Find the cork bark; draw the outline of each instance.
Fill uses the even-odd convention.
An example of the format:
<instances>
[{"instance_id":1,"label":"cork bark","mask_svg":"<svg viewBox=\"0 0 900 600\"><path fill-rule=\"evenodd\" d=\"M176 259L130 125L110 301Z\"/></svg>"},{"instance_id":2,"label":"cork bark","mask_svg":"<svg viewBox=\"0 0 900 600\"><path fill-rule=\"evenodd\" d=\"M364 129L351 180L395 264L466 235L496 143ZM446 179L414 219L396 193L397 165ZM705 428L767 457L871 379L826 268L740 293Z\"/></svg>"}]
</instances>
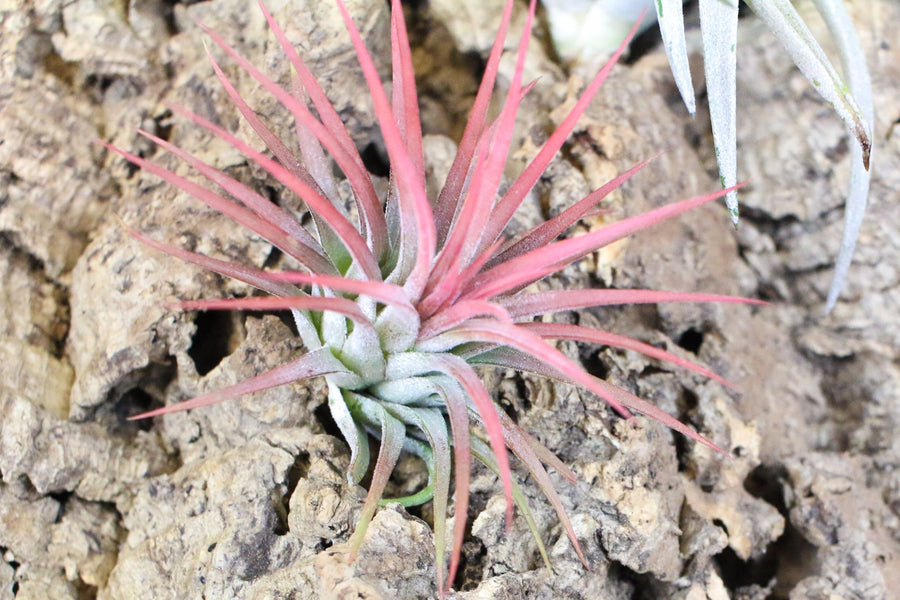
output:
<instances>
[{"instance_id":1,"label":"cork bark","mask_svg":"<svg viewBox=\"0 0 900 600\"><path fill-rule=\"evenodd\" d=\"M188 170L135 134L136 126L157 133L294 209L301 205L232 149L171 114L165 103L179 103L214 120L263 149L219 85L207 60L197 20L216 30L248 58L287 85L291 72L257 8L241 0L207 2L0 0L0 547L0 599L247 598L435 598L430 506L410 511L392 505L377 513L355 562L345 551L365 494L345 482L349 453L327 416L323 383L286 386L220 405L140 423L126 417L251 377L304 351L279 315L201 315L170 311L167 301L246 293L242 285L196 269L142 245L124 232L121 221L155 239L259 267L283 260L264 241L90 141L98 137L188 174ZM900 242L900 7L890 0L848 1L872 72L876 118L871 201L845 294L830 317L822 312L842 226L842 204L849 178L849 142L840 123L761 25L748 17L739 26L738 137L743 222L733 230L723 205L710 205L610 247L542 283L547 287L602 285L736 294L769 300L772 306L667 305L585 311L564 318L626 334L704 363L736 385L731 389L629 352L561 343L565 353L702 431L734 456L716 456L652 422L627 423L581 390L512 372L483 373L500 405L577 472L578 484L554 477L592 569L584 569L535 485L524 485L554 570L544 568L531 534L521 517L506 531L501 487L488 471L473 472L470 520L455 596L469 600L513 598L824 599L881 600L900 589ZM659 46L616 68L564 149L513 221L514 230L545 219L639 160L665 152L605 202L610 213L584 219L569 236L674 200L716 189L714 154L706 116L687 117ZM438 182L450 163L500 11L498 2L435 0L408 8L426 138L429 177ZM344 27L330 2L282 0L267 4L324 85L360 149L378 159L382 145ZM525 80L540 79L523 104L508 174L523 168L585 84L582 72L556 62L543 30L531 47ZM390 67L388 9L381 0L347 2L385 76ZM275 132L290 137L291 117L236 67L222 61L238 88ZM400 492L423 484L421 464L404 461L392 483ZM513 65L507 56L501 65L501 90Z\"/></svg>"}]
</instances>

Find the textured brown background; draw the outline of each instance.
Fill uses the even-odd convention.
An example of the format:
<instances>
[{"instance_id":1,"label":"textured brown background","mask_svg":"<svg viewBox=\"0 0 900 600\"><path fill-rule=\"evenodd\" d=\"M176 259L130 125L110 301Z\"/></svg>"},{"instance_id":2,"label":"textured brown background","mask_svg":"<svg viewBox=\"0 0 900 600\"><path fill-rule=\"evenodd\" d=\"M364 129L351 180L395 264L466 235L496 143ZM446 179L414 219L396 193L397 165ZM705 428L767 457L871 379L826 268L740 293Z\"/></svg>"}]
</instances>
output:
<instances>
[{"instance_id":1,"label":"textured brown background","mask_svg":"<svg viewBox=\"0 0 900 600\"><path fill-rule=\"evenodd\" d=\"M264 191L274 185L237 153L166 111L167 100L211 116L257 143L220 88L206 60L197 19L214 28L256 64L287 82L288 67L256 7L244 0L183 4L157 0L0 0L0 555L0 600L61 598L426 598L434 595L433 542L429 526L398 508L378 513L358 561L349 565L342 544L352 531L363 493L345 485L346 446L326 431L321 384L289 387L141 425L123 420L152 403L177 401L263 371L302 350L277 316L172 314L165 301L232 294L242 287L144 248L123 232L115 215L154 238L261 267L270 257L271 247L227 220L91 143L96 136L187 172L133 133L136 126L154 131ZM511 373L485 373L500 403L580 474L578 485L558 484L592 568L584 571L537 488L526 487L555 570L545 571L523 521L504 533L498 484L489 473L476 472L460 598L872 599L897 597L900 550L900 242L900 6L892 0L847 1L866 50L875 89L876 133L870 206L846 293L831 317L821 313L842 226L842 201L849 177L847 140L840 125L768 33L752 18L741 20L738 89L739 174L753 183L741 196L745 217L735 232L722 206L709 206L603 251L545 283L550 286L603 284L739 294L770 299L772 307L668 306L587 312L569 318L652 342L705 363L738 385L738 392L627 352L561 346L571 356L697 427L737 457L712 456L651 422L637 429L615 418L597 399L567 387ZM550 215L637 161L665 149L665 154L608 200L615 219L716 187L715 167L706 115L687 117L658 47L630 65L618 67L514 224L520 227ZM432 171L445 169L474 93L478 69L499 18L499 2L436 0L408 10ZM380 142L343 26L329 2L270 1L269 6L321 79L361 149ZM522 108L510 175L533 153L585 81L554 62L540 31L524 79L541 78ZM387 9L380 0L349 2L380 67L389 67ZM289 137L293 125L283 110L225 61L239 88L277 132ZM417 464L402 464L399 487L422 483Z\"/></svg>"}]
</instances>

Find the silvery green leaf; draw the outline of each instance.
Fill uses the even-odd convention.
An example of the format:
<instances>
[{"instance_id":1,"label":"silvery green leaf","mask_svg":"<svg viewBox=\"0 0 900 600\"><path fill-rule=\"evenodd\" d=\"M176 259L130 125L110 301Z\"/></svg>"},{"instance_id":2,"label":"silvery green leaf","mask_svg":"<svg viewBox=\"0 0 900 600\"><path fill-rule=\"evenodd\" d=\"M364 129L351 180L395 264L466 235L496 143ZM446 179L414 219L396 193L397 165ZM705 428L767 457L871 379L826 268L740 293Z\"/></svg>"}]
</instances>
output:
<instances>
[{"instance_id":1,"label":"silvery green leaf","mask_svg":"<svg viewBox=\"0 0 900 600\"><path fill-rule=\"evenodd\" d=\"M858 36L841 0L815 0L815 4L823 17L838 47L844 74L848 81L850 90L857 101L868 126L871 136L874 125L874 112L870 77ZM834 276L826 302L826 312L831 312L844 286L866 207L870 180L870 173L865 164L862 144L853 144L851 148L851 177L845 212L845 227L840 251L836 262Z\"/></svg>"},{"instance_id":2,"label":"silvery green leaf","mask_svg":"<svg viewBox=\"0 0 900 600\"><path fill-rule=\"evenodd\" d=\"M738 11L738 0L701 0L699 5L704 56L704 64L713 137L722 186L727 188L736 185L736 54ZM739 216L737 193L733 191L726 196L726 205L731 215L732 221L737 226Z\"/></svg>"},{"instance_id":3,"label":"silvery green leaf","mask_svg":"<svg viewBox=\"0 0 900 600\"><path fill-rule=\"evenodd\" d=\"M347 391L345 396L355 405L357 417L371 424L380 423L380 446L368 491L359 519L357 527L349 542L351 555L355 554L363 540L367 527L374 514L389 478L401 453L406 435L406 427L397 419L392 416L378 403L361 394Z\"/></svg>"},{"instance_id":4,"label":"silvery green leaf","mask_svg":"<svg viewBox=\"0 0 900 600\"><path fill-rule=\"evenodd\" d=\"M371 323L353 323L353 330L347 334L340 349L340 355L342 362L367 381L379 381L384 377L385 360L378 335ZM323 316L323 324L326 316L330 313L325 312Z\"/></svg>"},{"instance_id":5,"label":"silvery green leaf","mask_svg":"<svg viewBox=\"0 0 900 600\"><path fill-rule=\"evenodd\" d=\"M324 311L321 315L319 323L320 336L324 345L334 348L340 348L344 341L347 335L347 328L346 317L340 314L328 311Z\"/></svg>"},{"instance_id":6,"label":"silvery green leaf","mask_svg":"<svg viewBox=\"0 0 900 600\"><path fill-rule=\"evenodd\" d=\"M441 571L444 564L444 557L446 550L446 517L449 493L452 462L451 457L451 446L445 418L438 410L433 411L419 411L423 415L422 428L428 438L432 448L434 481L433 482L433 505L436 564L441 566ZM438 586L441 590L443 586L443 571L438 576Z\"/></svg>"},{"instance_id":7,"label":"silvery green leaf","mask_svg":"<svg viewBox=\"0 0 900 600\"><path fill-rule=\"evenodd\" d=\"M844 7L842 0L813 0L817 7L838 47L844 73L847 78L851 92L858 103L863 116L871 127L874 117L871 81L864 54L853 24Z\"/></svg>"},{"instance_id":8,"label":"silvery green leaf","mask_svg":"<svg viewBox=\"0 0 900 600\"><path fill-rule=\"evenodd\" d=\"M432 377L420 376L379 382L370 388L374 396L388 400L392 403L406 405L412 405L424 407L444 404L438 395L439 393Z\"/></svg>"},{"instance_id":9,"label":"silvery green leaf","mask_svg":"<svg viewBox=\"0 0 900 600\"><path fill-rule=\"evenodd\" d=\"M322 342L318 332L307 311L303 311L296 309L290 309L300 337L305 347L309 350L315 350L322 347Z\"/></svg>"},{"instance_id":10,"label":"silvery green leaf","mask_svg":"<svg viewBox=\"0 0 900 600\"><path fill-rule=\"evenodd\" d=\"M419 506L430 500L434 497L434 487L435 471L433 453L429 445L424 442L415 438L406 437L403 442L403 452L412 455L417 456L425 463L428 476L428 482L424 487L410 495L400 497L382 498L379 502L379 506L385 506L393 503L397 503L405 507L410 507Z\"/></svg>"},{"instance_id":11,"label":"silvery green leaf","mask_svg":"<svg viewBox=\"0 0 900 600\"><path fill-rule=\"evenodd\" d=\"M806 25L789 0L744 0L767 25L789 53L797 66L821 96L832 105L834 109L843 120L851 135L856 138L861 146L864 166L868 168L871 134L866 118L851 91L834 68Z\"/></svg>"},{"instance_id":12,"label":"silvery green leaf","mask_svg":"<svg viewBox=\"0 0 900 600\"><path fill-rule=\"evenodd\" d=\"M425 461L429 472L429 484L425 489L411 496L394 500L406 506L412 506L422 504L433 496L435 500L435 517L439 513L445 516L449 484L449 476L451 468L450 442L445 418L439 409L414 409L404 406L396 406L385 403L385 409L401 421L422 431L428 439L428 445L407 436L405 444L419 445L412 451ZM436 528L436 536L440 529Z\"/></svg>"},{"instance_id":13,"label":"silvery green leaf","mask_svg":"<svg viewBox=\"0 0 900 600\"><path fill-rule=\"evenodd\" d=\"M683 0L657 0L656 5L657 16L664 48L678 89L690 114L694 114L696 109L694 92L686 46L683 13Z\"/></svg>"},{"instance_id":14,"label":"silvery green leaf","mask_svg":"<svg viewBox=\"0 0 900 600\"><path fill-rule=\"evenodd\" d=\"M347 476L349 484L354 485L359 484L365 476L368 469L370 459L368 439L365 430L353 417L340 388L328 380L328 402L330 413L350 448L351 458Z\"/></svg>"},{"instance_id":15,"label":"silvery green leaf","mask_svg":"<svg viewBox=\"0 0 900 600\"><path fill-rule=\"evenodd\" d=\"M420 323L417 311L410 306L409 308L387 305L381 311L374 323L383 347L385 351L390 353L401 352L413 346L420 328Z\"/></svg>"}]
</instances>

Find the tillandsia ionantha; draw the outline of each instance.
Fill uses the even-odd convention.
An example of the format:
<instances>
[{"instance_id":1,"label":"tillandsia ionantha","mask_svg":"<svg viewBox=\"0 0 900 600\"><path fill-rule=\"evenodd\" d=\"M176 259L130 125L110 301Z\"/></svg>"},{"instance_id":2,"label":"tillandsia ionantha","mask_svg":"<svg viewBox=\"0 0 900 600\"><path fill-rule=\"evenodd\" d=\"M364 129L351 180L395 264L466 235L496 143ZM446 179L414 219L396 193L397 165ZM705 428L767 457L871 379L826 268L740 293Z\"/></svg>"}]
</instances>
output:
<instances>
[{"instance_id":1,"label":"tillandsia ionantha","mask_svg":"<svg viewBox=\"0 0 900 600\"><path fill-rule=\"evenodd\" d=\"M842 75L832 64L801 15L790 0L743 0L769 28L813 87L844 122L851 138L851 175L845 210L845 226L825 307L829 313L843 290L866 208L869 188L874 116L871 82L862 46L842 0L812 0L824 22L841 58ZM589 54L605 55L618 44L618 37L644 8L654 4L664 47L677 87L689 112L695 114L695 101L686 40L683 0L544 0L556 46L566 57L587 60ZM707 93L714 145L723 187L732 186L737 181L736 78L737 32L740 0L699 0L698 4ZM725 198L735 226L739 218L737 193L731 191Z\"/></svg>"},{"instance_id":2,"label":"tillandsia ionantha","mask_svg":"<svg viewBox=\"0 0 900 600\"><path fill-rule=\"evenodd\" d=\"M157 136L141 131L142 135L186 162L220 191L210 189L123 149L105 146L267 239L297 265L295 270L267 270L212 258L130 232L149 246L188 262L251 285L269 296L178 302L180 310L291 310L306 352L290 362L229 387L134 417L144 418L197 408L273 387L317 377L327 380L329 410L351 451L348 481L354 485L371 476L359 523L348 544L355 554L402 451L418 455L428 468L428 484L419 493L393 500L409 506L433 500L437 587L444 595L454 580L465 530L472 456L498 474L505 495L507 524L516 505L532 530L544 560L550 565L524 495L511 474L508 449L523 462L554 508L579 558L586 560L545 464L574 482L574 472L495 405L475 369L479 365L518 369L577 385L601 397L626 419L640 412L713 449L712 442L657 407L589 373L547 340L571 340L633 350L726 383L702 366L638 340L577 325L534 320L556 312L616 304L674 302L757 302L728 296L633 289L571 289L535 292L531 285L610 243L723 196L723 191L673 203L572 238L557 239L647 163L635 165L556 216L509 240L503 234L508 222L563 144L629 41L630 35L586 88L582 96L517 179L499 193L519 105L532 84L523 84L524 63L535 13L535 0L531 1L515 57L515 66L499 114L491 121L488 112L515 0L507 1L465 131L439 196L427 198L422 133L410 46L399 0L391 1L392 93L388 97L360 34L341 0L337 1L366 81L392 170L387 195L379 198L361 157L326 94L265 7L259 5L292 66L290 92L271 80L208 28L209 38L292 113L298 134L294 144L276 136L238 93L210 52L212 67L234 104L274 157L263 154L206 118L178 106L172 109L228 143L305 202L312 220L308 224L239 181ZM352 187L355 215L350 214L338 194L332 160ZM448 550L446 525L452 474L456 517ZM373 468L368 437L380 441Z\"/></svg>"}]
</instances>

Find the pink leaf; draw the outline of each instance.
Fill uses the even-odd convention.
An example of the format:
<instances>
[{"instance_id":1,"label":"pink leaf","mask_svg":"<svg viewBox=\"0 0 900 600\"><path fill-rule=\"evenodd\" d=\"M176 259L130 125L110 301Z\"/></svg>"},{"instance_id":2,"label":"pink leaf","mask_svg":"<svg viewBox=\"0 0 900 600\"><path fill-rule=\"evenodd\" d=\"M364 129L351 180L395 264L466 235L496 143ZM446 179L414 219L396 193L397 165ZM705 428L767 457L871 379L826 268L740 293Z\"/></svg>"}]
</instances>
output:
<instances>
[{"instance_id":1,"label":"pink leaf","mask_svg":"<svg viewBox=\"0 0 900 600\"><path fill-rule=\"evenodd\" d=\"M455 330L468 339L476 338L488 342L510 346L524 353L530 354L549 365L561 375L560 379L577 384L597 394L624 416L630 417L623 407L627 407L648 416L696 441L719 452L724 452L710 441L665 412L632 394L591 375L573 363L560 352L532 333L516 325L510 326L503 322L477 319Z\"/></svg>"},{"instance_id":2,"label":"pink leaf","mask_svg":"<svg viewBox=\"0 0 900 600\"><path fill-rule=\"evenodd\" d=\"M455 503L455 515L452 539L452 550L445 587L450 588L455 578L460 560L460 556L466 529L471 467L470 434L466 399L459 389L438 383L437 386L445 403L450 423L453 442L455 481L454 499ZM444 565L437 565L440 570ZM438 591L443 595L444 589Z\"/></svg>"},{"instance_id":3,"label":"pink leaf","mask_svg":"<svg viewBox=\"0 0 900 600\"><path fill-rule=\"evenodd\" d=\"M413 164L418 180L424 181L424 172L421 128L415 79L407 31L400 0L392 0L391 19L393 94L392 102L395 120L398 125L407 153Z\"/></svg>"},{"instance_id":4,"label":"pink leaf","mask_svg":"<svg viewBox=\"0 0 900 600\"><path fill-rule=\"evenodd\" d=\"M228 132L204 118L181 107L170 105L172 110L185 116L200 126L215 134L252 160L295 193L332 228L346 246L348 251L369 279L380 280L381 276L377 262L359 232L347 218L315 190L276 162L257 151Z\"/></svg>"},{"instance_id":5,"label":"pink leaf","mask_svg":"<svg viewBox=\"0 0 900 600\"><path fill-rule=\"evenodd\" d=\"M147 237L122 222L122 226L131 235L143 243L159 251L227 277L235 279L277 296L290 296L295 295L300 291L294 286L271 281L267 272L240 264L211 258L204 255L188 251Z\"/></svg>"},{"instance_id":6,"label":"pink leaf","mask_svg":"<svg viewBox=\"0 0 900 600\"><path fill-rule=\"evenodd\" d=\"M207 406L289 383L329 374L348 371L328 349L321 349L306 354L295 360L270 370L262 374L240 382L234 385L182 402L162 408L146 412L129 418L129 420L143 419Z\"/></svg>"},{"instance_id":7,"label":"pink leaf","mask_svg":"<svg viewBox=\"0 0 900 600\"><path fill-rule=\"evenodd\" d=\"M362 325L370 324L368 319L356 303L348 299L305 295L303 296L275 297L255 297L212 300L208 299L176 302L173 306L183 310L247 310L272 311L293 309L323 311L329 311L343 315Z\"/></svg>"},{"instance_id":8,"label":"pink leaf","mask_svg":"<svg viewBox=\"0 0 900 600\"><path fill-rule=\"evenodd\" d=\"M515 124L515 120L521 98L522 74L536 6L536 0L531 0L524 28L518 48L515 68L509 90L497 124L496 132L483 147L472 178L472 184L459 206L457 218L438 259L450 257L446 271L457 272L460 264L468 264L483 231L481 226L489 217L505 166ZM443 274L438 271L438 278Z\"/></svg>"},{"instance_id":9,"label":"pink leaf","mask_svg":"<svg viewBox=\"0 0 900 600\"><path fill-rule=\"evenodd\" d=\"M507 443L512 450L526 466L555 510L578 556L586 568L590 568L582 550L566 510L548 474L541 463L528 440L522 435L523 431L504 414L501 418Z\"/></svg>"},{"instance_id":10,"label":"pink leaf","mask_svg":"<svg viewBox=\"0 0 900 600\"><path fill-rule=\"evenodd\" d=\"M634 174L648 164L652 158L638 164L622 174L609 181L583 199L551 219L540 224L525 234L517 241L511 244L496 257L490 260L486 265L490 267L502 263L537 248L545 246L586 215L596 204L604 199L608 194L617 189Z\"/></svg>"},{"instance_id":11,"label":"pink leaf","mask_svg":"<svg viewBox=\"0 0 900 600\"><path fill-rule=\"evenodd\" d=\"M295 272L276 272L267 275L276 281L286 281L294 283L316 285L342 292L369 296L377 301L397 308L402 315L399 322L398 327L408 332L410 340L406 341L399 335L389 335L384 339L382 350L387 351L391 349L391 341L403 346L412 342L413 332L420 327L419 313L410 303L403 288L389 283L357 280L338 276L310 274ZM379 317L383 317L388 313L384 312Z\"/></svg>"},{"instance_id":12,"label":"pink leaf","mask_svg":"<svg viewBox=\"0 0 900 600\"><path fill-rule=\"evenodd\" d=\"M544 247L538 248L496 266L484 272L475 278L466 289L464 296L475 299L491 298L533 282L545 275L545 270L549 268L557 270L595 250L608 244L721 197L738 186L694 198L670 204L612 224L599 230L570 239L561 240Z\"/></svg>"},{"instance_id":13,"label":"pink leaf","mask_svg":"<svg viewBox=\"0 0 900 600\"><path fill-rule=\"evenodd\" d=\"M426 194L423 180L418 178L415 167L403 144L397 124L394 120L390 106L374 64L355 25L341 0L336 0L356 51L357 56L373 100L375 112L380 126L390 160L392 172L396 178L402 230L401 240L408 242L415 236L416 246L414 266L403 284L412 302L417 301L425 286L429 269L435 253L435 229L434 218Z\"/></svg>"},{"instance_id":14,"label":"pink leaf","mask_svg":"<svg viewBox=\"0 0 900 600\"><path fill-rule=\"evenodd\" d=\"M728 387L734 387L731 383L707 369L687 359L683 358L651 345L628 337L580 326L560 323L545 323L535 322L518 325L545 339L561 339L595 343L635 351L659 360L665 361L693 371L719 382Z\"/></svg>"},{"instance_id":15,"label":"pink leaf","mask_svg":"<svg viewBox=\"0 0 900 600\"><path fill-rule=\"evenodd\" d=\"M480 137L484 128L491 98L498 71L499 62L503 52L503 46L511 18L514 0L506 0L504 11L492 48L485 66L485 70L456 155L450 169L446 182L439 195L435 208L435 219L438 229L438 238L442 244L448 232L459 201L461 192Z\"/></svg>"},{"instance_id":16,"label":"pink leaf","mask_svg":"<svg viewBox=\"0 0 900 600\"><path fill-rule=\"evenodd\" d=\"M400 286L388 283L376 281L364 281L340 276L302 273L294 271L282 271L280 272L265 272L264 276L273 281L280 281L300 284L317 285L337 291L368 296L380 302L414 311L414 309Z\"/></svg>"},{"instance_id":17,"label":"pink leaf","mask_svg":"<svg viewBox=\"0 0 900 600\"><path fill-rule=\"evenodd\" d=\"M553 468L561 475L574 484L578 479L576 474L552 452L539 441L532 436L525 430L517 425L505 412L499 411L498 413L505 431L507 432L507 439L515 438L517 444L526 444L542 462Z\"/></svg>"},{"instance_id":18,"label":"pink leaf","mask_svg":"<svg viewBox=\"0 0 900 600\"><path fill-rule=\"evenodd\" d=\"M241 202L268 223L274 225L319 256L310 267L316 270L333 270L333 266L325 256L322 247L300 223L295 216L280 207L250 188L178 147L154 135L139 129L138 133L149 139L164 149L174 154L189 164L209 180L221 187L233 197Z\"/></svg>"},{"instance_id":19,"label":"pink leaf","mask_svg":"<svg viewBox=\"0 0 900 600\"><path fill-rule=\"evenodd\" d=\"M520 327L499 321L476 318L434 339L434 341L445 340L445 345L451 347L463 343L479 341L508 346L537 357L568 379L593 391L594 385L593 378L554 347L550 345L537 336ZM631 416L615 398L608 398L609 394L599 394L618 412L627 419Z\"/></svg>"},{"instance_id":20,"label":"pink leaf","mask_svg":"<svg viewBox=\"0 0 900 600\"><path fill-rule=\"evenodd\" d=\"M438 312L430 319L422 324L418 339L422 341L427 340L476 316L491 316L512 323L512 320L506 310L494 303L482 301L468 301L464 300L451 306L446 310Z\"/></svg>"},{"instance_id":21,"label":"pink leaf","mask_svg":"<svg viewBox=\"0 0 900 600\"><path fill-rule=\"evenodd\" d=\"M306 106L269 78L222 40L216 33L202 25L204 30L232 59L282 103L290 111L296 120L313 133L331 154L351 184L360 202L360 211L364 216L363 221L370 226L371 236L376 237L387 229L383 222L383 215L369 175L334 109L279 28L269 14L267 19L275 34L296 70L325 124L314 117Z\"/></svg>"},{"instance_id":22,"label":"pink leaf","mask_svg":"<svg viewBox=\"0 0 900 600\"><path fill-rule=\"evenodd\" d=\"M507 504L506 511L506 518L507 526L511 525L514 505L512 494L512 483L509 462L497 409L474 370L463 360L451 354L435 354L427 358L428 363L433 364L458 381L471 400L482 419L492 448L496 457Z\"/></svg>"},{"instance_id":23,"label":"pink leaf","mask_svg":"<svg viewBox=\"0 0 900 600\"><path fill-rule=\"evenodd\" d=\"M122 156L132 163L164 180L171 185L187 193L242 225L254 231L305 266L310 267L310 263L326 271L333 271L334 267L314 251L286 233L280 228L265 219L194 182L177 175L171 171L124 150L118 148L104 141L98 141L106 148Z\"/></svg>"},{"instance_id":24,"label":"pink leaf","mask_svg":"<svg viewBox=\"0 0 900 600\"><path fill-rule=\"evenodd\" d=\"M517 208L546 169L550 161L569 137L577 122L634 36L640 24L639 20L601 70L597 74L576 104L542 147L538 154L509 189L497 205L486 228L480 250L484 249L499 237Z\"/></svg>"},{"instance_id":25,"label":"pink leaf","mask_svg":"<svg viewBox=\"0 0 900 600\"><path fill-rule=\"evenodd\" d=\"M767 305L767 302L754 299L714 294L674 292L640 289L571 289L521 294L498 299L497 303L505 307L515 321L519 321L541 315L589 307L630 304L651 304L673 302L695 302L699 303L716 302L758 305Z\"/></svg>"},{"instance_id":26,"label":"pink leaf","mask_svg":"<svg viewBox=\"0 0 900 600\"><path fill-rule=\"evenodd\" d=\"M237 91L215 60L209 55L210 62L220 82L233 103L248 123L285 168L312 187L318 187L311 176L288 148L263 122Z\"/></svg>"}]
</instances>

